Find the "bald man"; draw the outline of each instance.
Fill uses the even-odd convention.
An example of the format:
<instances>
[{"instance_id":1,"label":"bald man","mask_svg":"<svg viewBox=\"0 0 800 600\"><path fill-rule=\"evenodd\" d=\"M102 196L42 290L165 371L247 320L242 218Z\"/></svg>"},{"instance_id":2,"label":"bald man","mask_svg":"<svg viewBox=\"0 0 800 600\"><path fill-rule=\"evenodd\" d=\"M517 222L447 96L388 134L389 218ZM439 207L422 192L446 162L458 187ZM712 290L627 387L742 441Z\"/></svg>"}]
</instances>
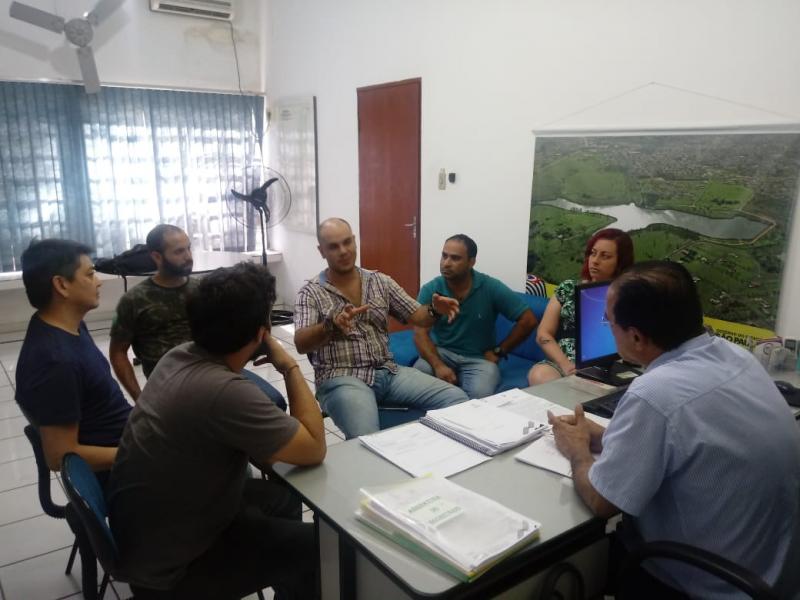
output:
<instances>
[{"instance_id":1,"label":"bald man","mask_svg":"<svg viewBox=\"0 0 800 600\"><path fill-rule=\"evenodd\" d=\"M440 318L452 321L458 314L458 300L434 294L430 304L421 305L404 291L391 277L379 272L356 267L357 243L349 224L342 219L332 218L321 223L317 232L318 250L329 266L305 284L299 291L295 311L295 344L298 352L307 353L315 370L317 400L348 439L377 431L379 427L378 406L387 403L425 410L441 408L467 400L466 394L459 388L415 369L396 365L388 347L388 315L420 327L430 327Z\"/></svg>"}]
</instances>

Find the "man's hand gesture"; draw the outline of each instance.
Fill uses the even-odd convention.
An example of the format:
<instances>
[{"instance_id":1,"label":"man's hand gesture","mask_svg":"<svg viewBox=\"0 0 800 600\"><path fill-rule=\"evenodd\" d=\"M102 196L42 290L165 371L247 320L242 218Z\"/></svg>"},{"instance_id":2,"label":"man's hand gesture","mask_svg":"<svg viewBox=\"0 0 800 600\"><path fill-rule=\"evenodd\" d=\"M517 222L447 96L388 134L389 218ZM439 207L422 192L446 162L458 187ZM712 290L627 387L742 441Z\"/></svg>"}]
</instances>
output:
<instances>
[{"instance_id":1,"label":"man's hand gesture","mask_svg":"<svg viewBox=\"0 0 800 600\"><path fill-rule=\"evenodd\" d=\"M345 334L349 334L353 328L353 320L359 315L369 310L369 305L365 304L356 308L351 304L347 304L342 311L335 316L333 320L334 325L340 329Z\"/></svg>"},{"instance_id":2,"label":"man's hand gesture","mask_svg":"<svg viewBox=\"0 0 800 600\"><path fill-rule=\"evenodd\" d=\"M447 316L448 323L452 323L458 314L459 312L459 303L457 299L440 295L437 293L433 293L431 300L431 305L436 313Z\"/></svg>"},{"instance_id":3,"label":"man's hand gesture","mask_svg":"<svg viewBox=\"0 0 800 600\"><path fill-rule=\"evenodd\" d=\"M586 417L582 407L579 403L575 408L573 415L556 416L548 410L548 419L553 431L556 446L563 455L571 460L575 458L592 452L599 453L602 449L602 439L604 428Z\"/></svg>"}]
</instances>

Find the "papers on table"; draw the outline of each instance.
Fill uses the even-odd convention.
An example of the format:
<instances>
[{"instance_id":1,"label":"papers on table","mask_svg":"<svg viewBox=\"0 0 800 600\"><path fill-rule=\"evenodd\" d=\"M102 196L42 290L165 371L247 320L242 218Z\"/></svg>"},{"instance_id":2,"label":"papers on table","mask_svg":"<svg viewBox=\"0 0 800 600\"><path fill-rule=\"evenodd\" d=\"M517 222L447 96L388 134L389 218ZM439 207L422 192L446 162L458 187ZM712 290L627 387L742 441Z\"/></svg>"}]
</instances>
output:
<instances>
[{"instance_id":1,"label":"papers on table","mask_svg":"<svg viewBox=\"0 0 800 600\"><path fill-rule=\"evenodd\" d=\"M513 389L479 400L474 400L444 409L431 411L420 422L397 427L358 438L364 445L415 477L430 474L448 477L489 460L490 456L535 439L531 445L515 456L520 461L567 476L571 476L570 462L557 451L547 423L547 411L557 415L571 415L573 411L518 389ZM586 417L606 428L609 420L586 413Z\"/></svg>"},{"instance_id":2,"label":"papers on table","mask_svg":"<svg viewBox=\"0 0 800 600\"><path fill-rule=\"evenodd\" d=\"M548 410L557 416L572 415L574 411L540 397L530 394L519 389L513 389L482 399L488 404L541 422L548 423ZM610 420L585 412L586 417L606 428Z\"/></svg>"},{"instance_id":3,"label":"papers on table","mask_svg":"<svg viewBox=\"0 0 800 600\"><path fill-rule=\"evenodd\" d=\"M572 471L570 461L557 449L552 432L548 432L540 438L536 440L516 455L515 458L520 461L530 465L554 472L565 477L572 477ZM599 456L595 454L595 459Z\"/></svg>"},{"instance_id":4,"label":"papers on table","mask_svg":"<svg viewBox=\"0 0 800 600\"><path fill-rule=\"evenodd\" d=\"M428 411L420 422L485 454L492 456L530 441L541 435L547 428L546 420L538 420L506 410L484 400L469 400L469 401L442 409Z\"/></svg>"},{"instance_id":5,"label":"papers on table","mask_svg":"<svg viewBox=\"0 0 800 600\"><path fill-rule=\"evenodd\" d=\"M545 434L514 456L516 459L527 464L557 473L566 477L572 477L572 472L569 460L560 453L556 446L552 432L548 430ZM549 411L558 416L575 414L570 410L539 397L533 396L519 390L510 390L504 398L499 394L490 400L498 406L510 411L517 412L531 418L547 420L547 412ZM606 428L610 420L586 412L585 416Z\"/></svg>"},{"instance_id":6,"label":"papers on table","mask_svg":"<svg viewBox=\"0 0 800 600\"><path fill-rule=\"evenodd\" d=\"M360 520L436 566L463 580L473 579L504 557L539 537L539 523L496 502L439 477L423 477L386 487L362 489L362 503L356 514Z\"/></svg>"},{"instance_id":7,"label":"papers on table","mask_svg":"<svg viewBox=\"0 0 800 600\"><path fill-rule=\"evenodd\" d=\"M366 446L415 477L430 474L447 477L489 460L489 456L484 455L419 423L412 423L407 425L360 437L360 441Z\"/></svg>"}]
</instances>

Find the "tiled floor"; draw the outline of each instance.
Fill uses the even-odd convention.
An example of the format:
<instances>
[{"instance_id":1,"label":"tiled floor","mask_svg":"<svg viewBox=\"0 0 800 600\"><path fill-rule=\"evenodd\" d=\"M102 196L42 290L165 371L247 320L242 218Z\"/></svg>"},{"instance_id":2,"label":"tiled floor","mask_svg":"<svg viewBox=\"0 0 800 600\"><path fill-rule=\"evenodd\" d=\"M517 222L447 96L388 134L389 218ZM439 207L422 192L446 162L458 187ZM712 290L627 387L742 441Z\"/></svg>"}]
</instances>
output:
<instances>
[{"instance_id":1,"label":"tiled floor","mask_svg":"<svg viewBox=\"0 0 800 600\"><path fill-rule=\"evenodd\" d=\"M81 598L79 557L70 576L64 574L70 548L74 539L65 522L44 515L38 501L36 468L31 448L23 433L26 422L14 400L14 372L23 334L3 334L0 340L0 600L54 600L64 598ZM313 371L306 357L297 354L292 343L291 327L278 327L273 330L273 335L280 339L286 349L297 358L302 370L313 391ZM267 365L253 369L285 394L284 382L273 367ZM116 583L105 593L108 599L124 599L132 597L128 585ZM343 436L330 420L326 419L326 438L329 446L342 441ZM94 329L92 334L99 348L107 355L109 339L107 329ZM52 487L55 502L66 502L57 478ZM138 379L144 382L140 367L136 367ZM305 511L304 520L311 520L310 511ZM268 600L272 598L271 591L264 591ZM253 594L248 600L257 598Z\"/></svg>"}]
</instances>

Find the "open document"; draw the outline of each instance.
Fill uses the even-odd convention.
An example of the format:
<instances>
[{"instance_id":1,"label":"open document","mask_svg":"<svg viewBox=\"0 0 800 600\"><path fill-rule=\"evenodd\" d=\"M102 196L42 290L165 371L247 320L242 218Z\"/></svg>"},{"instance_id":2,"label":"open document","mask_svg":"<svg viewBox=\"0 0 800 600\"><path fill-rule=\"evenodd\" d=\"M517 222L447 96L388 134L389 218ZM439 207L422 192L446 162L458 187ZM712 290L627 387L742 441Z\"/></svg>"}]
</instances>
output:
<instances>
[{"instance_id":1,"label":"open document","mask_svg":"<svg viewBox=\"0 0 800 600\"><path fill-rule=\"evenodd\" d=\"M415 477L431 474L448 477L489 460L491 458L446 436L417 422L360 437L361 443Z\"/></svg>"},{"instance_id":2,"label":"open document","mask_svg":"<svg viewBox=\"0 0 800 600\"><path fill-rule=\"evenodd\" d=\"M356 514L357 518L435 566L463 580L473 579L503 558L539 537L539 523L486 497L439 477L422 477L391 486L361 489L362 503Z\"/></svg>"}]
</instances>

